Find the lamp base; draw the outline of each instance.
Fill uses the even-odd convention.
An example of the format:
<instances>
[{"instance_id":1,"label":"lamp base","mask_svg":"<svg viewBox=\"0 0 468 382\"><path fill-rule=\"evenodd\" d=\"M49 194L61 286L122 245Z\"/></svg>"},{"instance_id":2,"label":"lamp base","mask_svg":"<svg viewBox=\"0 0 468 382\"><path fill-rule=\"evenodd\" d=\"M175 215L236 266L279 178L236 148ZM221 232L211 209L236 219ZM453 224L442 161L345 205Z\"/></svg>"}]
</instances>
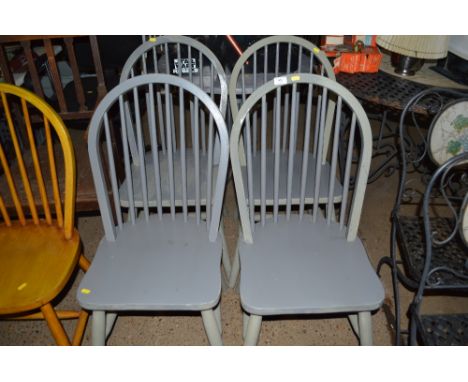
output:
<instances>
[{"instance_id":1,"label":"lamp base","mask_svg":"<svg viewBox=\"0 0 468 382\"><path fill-rule=\"evenodd\" d=\"M392 53L391 58L391 64L395 69L395 73L405 76L413 76L422 67L424 63L424 59L417 58L403 55L396 53Z\"/></svg>"}]
</instances>

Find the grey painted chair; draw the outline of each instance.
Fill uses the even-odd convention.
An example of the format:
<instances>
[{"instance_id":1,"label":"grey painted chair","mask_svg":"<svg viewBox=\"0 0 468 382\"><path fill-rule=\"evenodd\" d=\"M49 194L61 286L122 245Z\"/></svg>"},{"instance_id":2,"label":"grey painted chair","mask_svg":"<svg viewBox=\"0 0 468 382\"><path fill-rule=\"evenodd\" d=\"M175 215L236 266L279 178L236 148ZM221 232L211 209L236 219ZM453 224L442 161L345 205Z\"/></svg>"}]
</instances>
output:
<instances>
[{"instance_id":1,"label":"grey painted chair","mask_svg":"<svg viewBox=\"0 0 468 382\"><path fill-rule=\"evenodd\" d=\"M245 101L247 96L265 83L282 75L301 72L322 75L335 81L335 75L327 57L319 48L305 39L295 36L272 36L263 39L249 47L237 61L230 78L229 87L229 96L233 119L241 106ZM304 131L304 125L308 123L307 118L311 117L310 111L313 106L306 93L297 92L293 96L289 89L285 89L279 104L280 112L276 118L277 102L273 101L270 111L273 115L273 132L267 136L266 163L267 167L273 167L275 158L274 151L275 147L274 140L276 128L280 131L279 178L287 177L288 147L292 126L295 131L291 137L294 141L295 172L300 171L299 164L303 154L300 147L296 147L297 139ZM254 111L251 118L248 122L251 126L252 163L254 171L259 171L261 164L261 159L258 148L261 144L261 137L258 126L261 122L261 114ZM323 150L322 173L326 174L330 171L327 156L330 139L330 135L335 107L335 100L329 96ZM293 205L299 205L300 189L299 178L295 177L293 181L291 195ZM255 178L253 185L253 197L255 201L255 206L260 206L261 190L259 178ZM269 176L265 204L270 207L274 204L272 178ZM238 275L238 259L234 258L229 285L234 288ZM243 168L244 183L248 177L244 147L247 142L241 142L241 161ZM282 206L286 205L287 193L285 188L280 185L278 203ZM309 205L313 203L314 197L310 187L306 187L305 204ZM328 196L323 186L319 193L319 199L320 203L326 203ZM309 156L308 168L312 171L315 167L315 157ZM334 200L338 202L340 193L340 185L337 184Z\"/></svg>"},{"instance_id":2,"label":"grey painted chair","mask_svg":"<svg viewBox=\"0 0 468 382\"><path fill-rule=\"evenodd\" d=\"M226 75L220 62L211 50L193 38L182 36L161 36L148 41L144 42L129 56L122 70L120 83L141 74L160 73L174 75L190 81L202 89L216 102L221 114L225 118L227 106L227 88ZM139 181L139 160L136 140L134 116L130 112L126 112L129 148L130 147L132 172L136 178L132 181L137 185L134 194L134 199L137 206L141 207L143 203L141 191L138 187ZM203 172L208 168L208 139L207 131L211 122L203 109L198 112L200 131L200 151L199 156L202 182L207 179L207 174ZM155 94L159 126L165 126L165 105L164 88ZM165 135L165 127L160 132L159 140L160 144L160 164L163 169L167 168L168 154ZM173 137L176 129L174 107L177 107L177 94L175 101L173 93L168 98L171 130ZM149 179L148 202L150 206L156 206L156 195L154 187L153 171L149 171L147 175ZM194 178L189 176L187 180L188 206L195 206L195 187ZM223 265L227 276L232 271L225 241L223 243ZM161 190L162 206L170 206L170 197L168 185ZM122 206L128 206L128 196L124 182L120 191L120 198ZM176 167L180 167L179 156L174 155L179 149L177 140L172 140L172 151ZM193 155L193 150L195 146L193 130L195 123L191 119L191 146L186 148L187 154ZM182 196L181 189L175 188L175 202L177 206L182 206ZM206 184L201 184L201 206L206 207ZM150 169L154 166L150 152L145 152L146 167ZM214 158L216 162L219 155L219 139L215 138ZM194 170L194 162L188 162L188 175L192 174ZM191 100L190 104L190 115L195 117L194 104ZM145 97L147 103L149 95L146 91Z\"/></svg>"},{"instance_id":3,"label":"grey painted chair","mask_svg":"<svg viewBox=\"0 0 468 382\"><path fill-rule=\"evenodd\" d=\"M272 80L258 89L245 101L235 119L230 141L230 154L243 236L238 243L241 270L240 281L240 294L244 317L245 345L257 344L263 316L298 314L347 314L361 344L372 344L371 312L381 306L384 296L383 287L369 261L364 247L357 234L371 157L372 139L369 121L361 105L347 89L335 82L322 76L307 74L294 74ZM274 136L274 166L269 166L266 160L269 119L267 113L269 99L280 104L287 91L293 96L293 122L297 92L307 92L309 101L317 97L314 118L307 118L301 159L294 156L294 128L290 132L286 176L280 175L280 130L276 130ZM328 101L329 96L336 96L337 102L335 123L332 129L330 166L324 171L322 160ZM259 153L261 164L259 169L253 166L250 124L248 122L255 110L262 116L260 128L261 142ZM339 145L346 145L346 163L342 187L337 184ZM340 139L341 114L344 110L352 114L350 132L346 139ZM259 212L252 201L254 180L260 178L261 197ZM294 177L298 179L300 192L298 210L293 210L292 195ZM247 179L243 175L240 154L240 142L245 138ZM312 214L305 213L306 196L307 190L313 194ZM282 186L286 191L285 211L280 211L280 192ZM272 213L267 214L267 195L273 195ZM319 200L319 195L326 191L327 198L325 206ZM309 169L309 156L314 158L315 168ZM350 191L350 177L355 177L354 190ZM280 117L280 108L276 107L276 119ZM333 197L337 191L340 195L339 202Z\"/></svg>"},{"instance_id":4,"label":"grey painted chair","mask_svg":"<svg viewBox=\"0 0 468 382\"><path fill-rule=\"evenodd\" d=\"M93 344L104 344L119 311L201 311L210 344L222 344L219 303L221 290L221 265L222 240L218 234L228 162L228 135L224 120L218 108L206 93L185 79L163 74L150 74L129 79L109 92L99 105L90 123L88 146L94 181L106 236L100 242L93 262L78 291L78 300L83 307L93 311ZM173 140L177 140L178 148L177 153L167 150L167 163L160 160L162 155L158 149L161 125L158 124L156 92L161 92L165 99L165 129L166 147L172 147ZM126 104L136 119L135 127L140 176L136 177L131 162L126 123ZM200 156L200 126L197 122L199 110L203 110L210 120L208 132L209 139L207 167L202 174ZM176 94L180 104L176 135L170 129L169 94ZM186 125L186 108L189 102L194 103L194 151L186 150L190 127ZM123 158L114 156L111 132L121 134ZM212 158L214 129L220 138L220 152L215 172ZM150 167L145 159L143 136L150 137L149 153L155 165ZM214 186L206 188L206 213L204 219L201 214L202 184ZM194 207L189 206L189 177L194 179ZM122 207L120 195L124 182L130 206ZM141 108L138 95L148 91L148 102ZM155 189L156 208L150 205L149 189ZM163 192L168 189L169 208L163 209ZM135 203L135 192L141 190L142 206ZM124 181L118 177L116 167L124 167ZM181 199L181 213L176 213L176 197ZM193 169L189 167L188 162L193 162ZM153 170L152 179L147 175ZM155 182L150 188L149 181Z\"/></svg>"}]
</instances>

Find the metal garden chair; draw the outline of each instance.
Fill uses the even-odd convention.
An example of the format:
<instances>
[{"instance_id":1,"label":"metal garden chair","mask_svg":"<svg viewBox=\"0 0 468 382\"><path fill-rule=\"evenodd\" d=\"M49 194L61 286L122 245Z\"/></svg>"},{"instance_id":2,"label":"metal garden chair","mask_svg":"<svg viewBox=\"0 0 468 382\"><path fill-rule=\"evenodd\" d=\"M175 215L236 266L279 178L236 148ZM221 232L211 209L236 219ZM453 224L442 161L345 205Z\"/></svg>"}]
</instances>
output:
<instances>
[{"instance_id":1,"label":"metal garden chair","mask_svg":"<svg viewBox=\"0 0 468 382\"><path fill-rule=\"evenodd\" d=\"M243 104L234 121L230 144L231 163L235 184L243 237L238 244L241 268L240 283L241 304L244 311L244 327L245 345L257 344L263 316L299 314L347 314L362 344L372 344L371 312L381 306L384 296L384 290L368 259L364 246L356 236L358 228L371 157L372 140L369 122L363 108L349 91L334 81L321 76L299 73L274 79L257 89ZM287 91L292 95L291 125L295 123L295 114L298 92L306 92L308 105L315 97L316 110L309 109L299 165L295 156L295 128L290 129L286 174L280 177L280 130L276 129L273 134L274 146L273 164L269 165L266 159L267 151L266 138L272 125L267 113L269 102L276 102L276 121L280 116L280 105ZM324 169L322 165L328 98L336 95L337 102L335 123L332 130L330 167ZM253 164L251 119L255 111L261 115L260 133L261 143L258 155L262 160L259 170ZM340 115L346 110L352 114L350 132L346 142L339 141ZM345 173L340 175L344 182L339 186L337 178L339 145L347 144ZM293 180L298 177L300 187L298 210L293 209ZM254 199L254 179L260 179L260 211L256 211ZM241 164L240 143L245 139L247 181L244 176ZM313 194L313 209L311 214L305 213L306 192ZM285 211L280 211L280 189L285 190ZM269 197L273 200L272 213L267 215L267 201ZM355 185L351 196L350 177L355 175ZM321 192L328 198L326 203L318 201ZM314 169L309 167L309 157L313 157ZM338 204L333 197L338 190L340 198ZM352 164L358 158L356 165Z\"/></svg>"},{"instance_id":2,"label":"metal garden chair","mask_svg":"<svg viewBox=\"0 0 468 382\"><path fill-rule=\"evenodd\" d=\"M272 36L261 40L249 47L236 62L231 75L229 85L229 95L231 111L234 119L240 106L246 101L246 97L265 83L284 74L288 74L300 72L323 75L335 81L335 75L327 57L318 47L303 38L292 36ZM271 112L274 116L272 133L267 136L266 165L272 168L275 158L274 152L275 148L274 139L276 129L280 130L280 137L279 174L280 178L287 177L288 149L288 141L292 127L296 129L291 137L294 148L297 143L297 137L303 133L303 125L309 123L310 112L312 105L308 100L306 92L297 92L293 97L288 88L283 95L282 103L273 102ZM251 126L252 163L255 171L260 171L261 162L258 147L262 144L258 126L261 122L261 115L255 111L248 122ZM329 97L328 102L325 134L324 139L324 151L322 167L323 173L329 173L329 164L326 160L335 105L334 97ZM300 197L300 188L299 177L292 179L292 205L298 205ZM253 185L253 196L256 206L260 206L261 194L260 180L256 178ZM234 258L230 279L230 286L234 287L238 274L238 259ZM247 142L241 142L241 162L243 166L244 183L248 175L245 165L245 158L244 147ZM295 172L301 171L298 165L303 154L299 147L294 154ZM286 205L286 188L280 186L279 193L279 205ZM313 194L306 188L305 203L309 204L313 203ZM267 206L273 206L273 194L268 194L265 201ZM324 203L327 201L327 193L319 192L319 200ZM314 157L309 155L309 169L315 169ZM340 184L336 185L335 201L339 202ZM272 178L268 178L269 185L267 189L272 190ZM281 110L277 117L276 108ZM304 121L299 120L302 114ZM300 103L304 105L303 110Z\"/></svg>"},{"instance_id":3,"label":"metal garden chair","mask_svg":"<svg viewBox=\"0 0 468 382\"><path fill-rule=\"evenodd\" d=\"M220 62L211 50L193 38L182 36L161 36L156 38L152 38L141 45L129 56L122 70L120 83L141 74L160 73L174 75L188 80L196 85L210 96L212 100L216 101L221 114L225 118L227 106L227 88L226 75ZM192 119L198 113L200 132L200 165L202 182L208 179L205 172L208 160L208 138L207 134L209 119L204 110L194 111L194 103L190 101L190 114ZM135 125L134 116L130 112L126 103L127 117L128 141L132 160L131 164L135 178L133 183L140 184L138 167L140 163L135 135ZM164 88L155 94L159 126L165 126L165 107ZM167 168L168 154L169 150L166 146L165 129L159 129L160 155L160 164L163 169ZM178 100L176 95L170 94L169 99L169 119L172 135L175 136L174 108ZM153 171L149 171L147 175L149 188L148 193L148 201L150 206L156 206L156 196L154 188ZM188 197L187 202L190 207L195 205L195 186L193 177L188 177ZM223 264L227 276L230 274L231 266L225 241L224 243ZM195 145L193 128L196 124L191 119L191 145L186 148L187 154L191 154ZM172 149L175 165L180 166L179 155L174 155L178 150L177 141L172 140ZM135 204L141 206L143 202L141 190L137 187L134 193ZM169 205L169 190L162 188L162 205ZM128 206L128 196L123 186L120 195L122 205ZM151 154L147 151L145 155L146 166L151 169L153 165ZM219 154L219 139L215 138L214 157L216 161ZM205 207L206 198L203 193L207 186L202 183L201 188L202 192L201 205ZM176 191L176 205L182 205L181 193ZM188 174L193 173L194 169L194 162L188 162ZM144 97L147 104L149 95L147 91Z\"/></svg>"},{"instance_id":4,"label":"metal garden chair","mask_svg":"<svg viewBox=\"0 0 468 382\"><path fill-rule=\"evenodd\" d=\"M446 163L439 167L430 180L423 198L423 212L425 247L422 269L419 285L410 309L410 345L416 345L418 338L423 345L468 345L468 312L455 314L421 314L421 307L425 292L468 292L468 151L450 159ZM435 196L445 202L446 211L450 217L433 216L432 207ZM454 180L461 188L453 194Z\"/></svg>"},{"instance_id":5,"label":"metal garden chair","mask_svg":"<svg viewBox=\"0 0 468 382\"><path fill-rule=\"evenodd\" d=\"M166 74L151 74L134 77L122 83L108 93L98 107L91 121L89 136L89 153L105 234L97 250L93 263L81 284L78 294L80 304L93 312L93 344L103 344L112 327L117 313L123 311L201 311L210 344L222 344L219 303L221 292L221 265L222 241L218 234L228 162L228 136L226 126L219 109L206 93L187 80ZM133 167L129 148L126 104L136 119L135 127L139 166ZM207 153L208 161L203 165L200 159L200 129L198 114L202 109L209 120ZM115 129L122 137L123 158L114 157L110 125L111 118ZM171 130L169 96L174 93L179 101L176 135ZM166 150L167 162L162 162L159 147L162 127L165 131L166 147L171 147L176 139L178 151ZM158 124L157 93L164 93L165 126ZM220 152L217 166L214 165L213 141L216 130L220 140ZM194 106L193 128L186 123L186 107L192 101ZM194 132L193 141L195 145L192 151L187 150L188 134ZM121 195L124 186L128 196L128 208L122 206ZM138 96L142 93L148 93L148 102L141 107ZM125 175L123 180L117 177L117 166L123 166ZM149 153L145 152L143 136L149 136ZM201 208L204 197L206 206L206 219L202 219ZM151 206L149 192L155 190L155 207ZM148 165L145 155L151 155L153 167ZM140 200L136 196L136 190L141 190ZM201 166L207 166L202 173ZM134 172L139 170L139 178ZM180 208L182 213L175 213Z\"/></svg>"},{"instance_id":6,"label":"metal garden chair","mask_svg":"<svg viewBox=\"0 0 468 382\"><path fill-rule=\"evenodd\" d=\"M3 220L0 225L0 319L45 319L58 345L70 345L70 341L59 319L77 318L78 322L71 344L80 345L89 314L85 311L56 311L53 306L55 298L63 291L78 265L84 272L89 268L89 261L82 255L79 232L74 228L74 215L76 184L75 158L72 143L68 131L61 118L46 102L27 90L8 84L0 84L1 105L0 110L0 175L0 213ZM60 184L56 164L59 160L64 162L63 171ZM28 173L27 168L33 169L34 175ZM7 209L8 204L15 206L12 210ZM39 143L43 138L44 144Z\"/></svg>"},{"instance_id":7,"label":"metal garden chair","mask_svg":"<svg viewBox=\"0 0 468 382\"><path fill-rule=\"evenodd\" d=\"M463 127L459 129L451 122L459 115L463 115L463 110L468 110L468 94L451 89L431 88L418 93L407 103L400 117L399 130L400 162L401 167L398 192L391 217L392 224L391 235L391 253L380 260L377 270L379 274L383 264L389 265L392 273L395 311L395 344L400 345L402 334L408 334L408 330L401 330L401 308L399 287L400 283L407 289L416 291L420 285L426 254L424 246L424 226L421 210L415 211L409 207L421 205L426 185L434 171L450 157L463 151L463 135L467 129ZM453 260L456 264L464 258L466 250L459 242L454 241L446 248L434 246L432 254L433 263L442 264ZM451 232L453 223L446 219L435 217L431 224L438 227L439 232ZM422 119L414 111L422 106L429 111L429 115ZM451 282L447 279L441 283ZM396 249L399 248L399 257Z\"/></svg>"}]
</instances>

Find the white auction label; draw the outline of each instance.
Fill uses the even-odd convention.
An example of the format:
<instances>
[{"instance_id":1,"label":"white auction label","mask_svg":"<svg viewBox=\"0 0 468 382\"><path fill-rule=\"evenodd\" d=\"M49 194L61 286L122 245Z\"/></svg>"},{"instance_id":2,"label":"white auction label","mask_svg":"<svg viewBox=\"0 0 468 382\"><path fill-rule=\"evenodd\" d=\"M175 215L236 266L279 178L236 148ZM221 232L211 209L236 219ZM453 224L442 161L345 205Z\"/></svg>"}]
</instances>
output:
<instances>
[{"instance_id":1,"label":"white auction label","mask_svg":"<svg viewBox=\"0 0 468 382\"><path fill-rule=\"evenodd\" d=\"M274 80L274 85L283 85L287 83L287 78L286 76L283 76L279 77L275 77Z\"/></svg>"}]
</instances>

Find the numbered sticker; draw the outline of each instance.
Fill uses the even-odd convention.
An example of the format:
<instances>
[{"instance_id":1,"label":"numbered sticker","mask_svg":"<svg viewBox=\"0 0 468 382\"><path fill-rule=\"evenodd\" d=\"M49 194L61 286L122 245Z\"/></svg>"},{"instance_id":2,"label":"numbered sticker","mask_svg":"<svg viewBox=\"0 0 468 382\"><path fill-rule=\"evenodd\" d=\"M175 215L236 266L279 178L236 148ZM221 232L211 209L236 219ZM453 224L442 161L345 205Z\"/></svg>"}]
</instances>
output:
<instances>
[{"instance_id":1,"label":"numbered sticker","mask_svg":"<svg viewBox=\"0 0 468 382\"><path fill-rule=\"evenodd\" d=\"M286 76L283 76L279 77L275 77L274 80L274 85L283 85L287 83L287 78Z\"/></svg>"},{"instance_id":2,"label":"numbered sticker","mask_svg":"<svg viewBox=\"0 0 468 382\"><path fill-rule=\"evenodd\" d=\"M195 58L191 58L191 61L187 58L182 58L180 64L178 59L174 59L174 66L173 71L172 69L173 74L177 74L182 73L182 74L197 73L199 72L199 67L197 66L197 62Z\"/></svg>"}]
</instances>

